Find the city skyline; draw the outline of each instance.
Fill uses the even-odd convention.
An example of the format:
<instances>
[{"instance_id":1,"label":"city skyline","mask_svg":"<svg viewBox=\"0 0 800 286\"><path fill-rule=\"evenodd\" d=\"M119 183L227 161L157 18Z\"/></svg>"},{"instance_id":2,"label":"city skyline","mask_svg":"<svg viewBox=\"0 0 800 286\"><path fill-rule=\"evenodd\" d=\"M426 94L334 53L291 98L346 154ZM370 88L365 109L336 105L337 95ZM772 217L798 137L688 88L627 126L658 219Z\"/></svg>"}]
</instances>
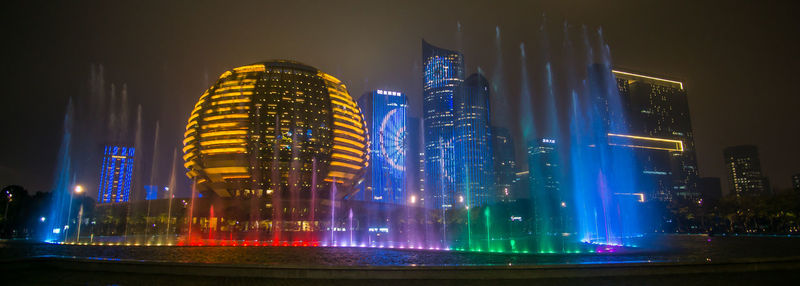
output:
<instances>
[{"instance_id":1,"label":"city skyline","mask_svg":"<svg viewBox=\"0 0 800 286\"><path fill-rule=\"evenodd\" d=\"M788 177L797 172L797 153L782 135L793 135L796 118L788 116L787 106L792 106L797 97L755 103L753 93L777 94L781 84L760 89L738 87L752 84L722 68L698 68L700 64L728 59L724 65L702 65L727 67L732 57L753 44L725 50L720 58L701 59L699 55L680 49L667 50L654 48L655 43L675 43L684 38L696 39L709 30L727 23L727 18L718 18L699 31L692 31L682 36L669 32L662 38L639 41L627 38L629 28L639 33L664 30L668 27L657 22L672 10L667 9L650 22L635 28L631 24L643 18L630 14L639 4L628 4L617 14L631 16L628 20L606 20L614 14L606 13L591 16L581 12L571 13L561 6L535 6L531 8L548 16L512 21L496 18L480 20L454 15L435 20L431 13L417 10L379 14L392 17L404 14L421 15L422 21L413 23L408 32L399 34L399 39L386 42L391 46L361 45L379 51L400 55L388 65L366 65L361 61L336 61L324 58L322 54L301 49L292 51L282 46L269 50L250 48L238 55L226 55L226 49L216 46L207 47L224 56L200 61L200 54L190 53L184 57L196 63L188 64L165 58L185 49L174 45L139 50L117 49L125 40L99 41L97 37L73 47L56 45L37 45L38 40L15 34L30 51L21 51L9 63L23 70L33 68L22 64L36 53L52 59L55 47L64 48L74 54L68 64L42 71L46 74L59 72L59 76L45 76L52 85L64 86L57 92L46 86L38 90L21 92L12 86L12 91L34 96L3 98L4 105L27 104L31 98L46 98L55 104L35 107L34 112L44 114L34 120L19 120L22 124L3 127L13 136L20 136L29 128L37 128L42 139L28 144L5 140L2 150L19 150L3 157L1 178L4 184L21 184L33 191L50 189L52 180L39 178L52 176L52 167L55 163L55 148L64 104L70 96L79 102L89 88L85 85L90 64L99 62L105 65L107 83L127 84L131 106L143 102L145 127L151 129L155 120L162 122L162 134L174 134L183 126L169 126L164 122L179 121L173 114L184 114L187 104L196 98L205 87L203 82L232 66L257 61L270 54L286 55L325 69L342 78L354 94L377 88L408 90L410 115L420 114L421 88L416 84L420 70L417 43L422 37L446 47L463 48L466 58L466 72L473 71L479 66L486 70L490 81L494 81L495 52L491 43L499 26L505 72L501 82L511 96L517 95L518 46L521 42L531 43L530 37L544 20L552 30L559 30L565 20L573 29L584 23L590 29L604 28L616 65L655 74L673 75L685 82L695 131L700 175L725 178L724 165L718 154L724 147L742 144L757 144L763 151L764 171L777 188L791 187ZM57 16L33 28L45 37L61 32L71 35L71 28L83 27L100 35L111 35L139 21L123 11L113 19L98 11L104 5L89 6L88 18L46 31L47 23L58 23L65 20ZM756 77L780 78L780 69L796 65L795 59L777 70L760 68L752 59L744 58L751 70L763 70ZM752 41L764 37L781 41L788 40L773 34L755 35L746 31L741 36ZM721 42L711 42L712 46L720 47L736 42L727 34ZM720 114L717 109L732 110L741 115L731 119ZM28 119L31 115L10 109L7 116ZM189 76L177 76L175 71L204 70ZM363 55L373 60L390 58L381 53ZM176 28L172 30L195 35L193 27ZM361 35L352 30L346 36L360 43ZM156 33L145 38L157 43L164 33ZM97 160L93 160L83 169L96 171ZM243 42L249 37L231 34L233 41ZM346 55L352 51L332 48L331 53ZM693 24L685 23L675 27L675 31L685 30ZM762 16L774 6L755 9ZM733 12L740 13L753 7L737 7ZM29 81L12 73L10 80ZM388 73L396 74L398 70L407 76L399 76L387 77ZM63 9L87 8L85 3ZM52 14L57 10L44 10L41 17ZM179 139L171 135L164 139L173 143ZM19 7L22 15L33 8ZM131 60L138 57L149 59L138 63ZM691 19L697 15L687 12L680 12ZM188 23L196 23L196 18L183 18ZM27 160L39 162L53 163L31 165ZM171 149L163 149L159 154L170 154ZM111 25L93 25L105 20ZM294 31L306 31L311 28L301 27ZM361 3L368 11L374 7ZM738 82L730 87L724 83Z\"/></svg>"}]
</instances>

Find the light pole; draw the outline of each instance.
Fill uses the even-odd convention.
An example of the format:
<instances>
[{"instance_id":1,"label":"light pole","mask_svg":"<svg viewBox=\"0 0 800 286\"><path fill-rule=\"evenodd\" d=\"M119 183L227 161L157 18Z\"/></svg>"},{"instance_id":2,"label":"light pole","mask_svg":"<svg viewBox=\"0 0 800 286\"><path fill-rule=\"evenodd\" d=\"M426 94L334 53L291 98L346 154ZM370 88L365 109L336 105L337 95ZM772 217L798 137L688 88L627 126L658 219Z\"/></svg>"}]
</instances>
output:
<instances>
[{"instance_id":1,"label":"light pole","mask_svg":"<svg viewBox=\"0 0 800 286\"><path fill-rule=\"evenodd\" d=\"M4 215L3 220L4 218L4 229L8 227L9 223L7 215L9 206L10 206L10 202L12 201L13 193L12 193L7 190L6 193L7 198L7 202L5 208Z\"/></svg>"},{"instance_id":2,"label":"light pole","mask_svg":"<svg viewBox=\"0 0 800 286\"><path fill-rule=\"evenodd\" d=\"M71 218L71 210L73 199L73 195L70 191L69 196L70 198L68 208L67 217L67 221L65 227L64 241L68 240L69 234L68 236L69 229L69 225ZM74 189L73 190L75 194L79 194L83 192L83 187L80 185L75 185Z\"/></svg>"},{"instance_id":3,"label":"light pole","mask_svg":"<svg viewBox=\"0 0 800 286\"><path fill-rule=\"evenodd\" d=\"M7 216L9 205L12 199L13 195L13 194L8 191L6 191L7 201L4 214L4 219L7 220Z\"/></svg>"},{"instance_id":4,"label":"light pole","mask_svg":"<svg viewBox=\"0 0 800 286\"><path fill-rule=\"evenodd\" d=\"M82 220L83 210L83 208L82 199L78 215L77 227L76 232L76 242L78 242L79 241L81 224ZM83 188L79 185L75 187L75 195L79 195L83 192Z\"/></svg>"}]
</instances>

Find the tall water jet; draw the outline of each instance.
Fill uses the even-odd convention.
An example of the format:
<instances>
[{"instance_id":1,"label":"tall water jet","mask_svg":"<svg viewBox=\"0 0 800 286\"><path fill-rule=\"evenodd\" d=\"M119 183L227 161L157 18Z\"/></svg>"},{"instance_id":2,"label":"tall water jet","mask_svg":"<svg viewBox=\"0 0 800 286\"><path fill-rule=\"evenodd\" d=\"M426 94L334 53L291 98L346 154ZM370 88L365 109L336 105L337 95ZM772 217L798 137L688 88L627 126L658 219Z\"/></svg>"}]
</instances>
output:
<instances>
[{"instance_id":1,"label":"tall water jet","mask_svg":"<svg viewBox=\"0 0 800 286\"><path fill-rule=\"evenodd\" d=\"M172 238L171 240L170 234L172 218L171 216L174 196L174 191L176 188L177 183L176 181L177 167L176 169L178 155L176 147L173 151L170 176L167 192L168 197L167 204L168 202L167 209L168 209L166 225L165 230L165 237L166 243L172 243ZM158 123L156 126L158 127Z\"/></svg>"},{"instance_id":2,"label":"tall water jet","mask_svg":"<svg viewBox=\"0 0 800 286\"><path fill-rule=\"evenodd\" d=\"M272 224L271 228L273 245L279 245L281 238L283 214L282 203L282 189L280 169L280 147L279 140L275 140L273 144L273 161L271 165L271 179L273 188L272 193L272 206L273 210L272 219ZM275 135L276 138L280 138L280 115L276 116Z\"/></svg>"},{"instance_id":3,"label":"tall water jet","mask_svg":"<svg viewBox=\"0 0 800 286\"><path fill-rule=\"evenodd\" d=\"M600 31L597 34L599 54L595 54L587 34L584 29L583 41L587 51L587 80L585 81L583 94L573 93L573 98L571 115L572 153L573 186L576 202L578 233L582 241L615 245L626 244L627 238L639 234L638 225L634 218L638 217L636 205L625 197L633 192L636 178L633 173L634 157L630 150L623 148L612 149L608 142L608 133L627 133L621 101L611 69L610 57Z\"/></svg>"},{"instance_id":4,"label":"tall water jet","mask_svg":"<svg viewBox=\"0 0 800 286\"><path fill-rule=\"evenodd\" d=\"M159 125L159 121L157 120L155 125L153 147L153 154L151 164L151 172L149 178L149 185L156 187L156 193L157 195L159 187L156 184L156 176L158 168L158 146L160 126ZM147 200L146 218L150 218L151 204L151 200ZM149 227L145 226L144 236L147 237ZM173 180L174 178L170 176L170 180ZM170 184L174 182L170 181ZM175 163L173 161L173 166ZM170 174L172 176L175 174Z\"/></svg>"},{"instance_id":5,"label":"tall water jet","mask_svg":"<svg viewBox=\"0 0 800 286\"><path fill-rule=\"evenodd\" d=\"M72 138L74 109L71 97L68 102L65 115L62 129L63 133L60 145L54 178L52 193L52 198L49 216L46 218L47 224L46 228L39 233L45 234L42 239L49 242L63 241L61 233L69 222L70 213L64 213L65 209L69 209L69 199L71 196L71 186L74 182L72 181L71 148Z\"/></svg>"},{"instance_id":6,"label":"tall water jet","mask_svg":"<svg viewBox=\"0 0 800 286\"><path fill-rule=\"evenodd\" d=\"M311 199L309 205L309 217L308 221L311 223L310 230L311 234L310 239L312 243L316 243L318 239L315 234L317 230L313 224L316 220L317 193L317 159L315 156L312 161L311 195Z\"/></svg>"},{"instance_id":7,"label":"tall water jet","mask_svg":"<svg viewBox=\"0 0 800 286\"><path fill-rule=\"evenodd\" d=\"M129 197L130 202L140 199L136 194L136 190L142 188L141 183L141 160L134 160L133 175L134 181L131 189L133 193ZM141 154L142 152L142 136L141 132L142 116L142 106L138 104L137 113L137 119L134 134L134 149ZM125 204L126 210L126 219L123 238L126 242L131 227L131 223L136 221L131 218L132 214L132 207L130 203ZM149 213L145 218L145 232L149 225L147 219L149 217Z\"/></svg>"},{"instance_id":8,"label":"tall water jet","mask_svg":"<svg viewBox=\"0 0 800 286\"><path fill-rule=\"evenodd\" d=\"M508 116L509 112L507 100L508 100L505 88L505 82L503 58L501 35L501 31L499 26L496 26L495 33L495 41L496 61L492 78L492 90L494 94L491 105L495 111L493 113L492 111L494 126L509 126L511 122Z\"/></svg>"}]
</instances>

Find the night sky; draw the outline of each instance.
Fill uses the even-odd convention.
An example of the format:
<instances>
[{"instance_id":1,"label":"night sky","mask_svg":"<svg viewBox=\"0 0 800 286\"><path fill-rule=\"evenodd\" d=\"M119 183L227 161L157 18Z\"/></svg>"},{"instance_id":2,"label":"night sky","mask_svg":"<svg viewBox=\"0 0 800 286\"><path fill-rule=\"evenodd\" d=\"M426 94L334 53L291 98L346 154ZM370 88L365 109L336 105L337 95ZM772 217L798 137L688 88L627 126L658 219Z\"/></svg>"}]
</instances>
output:
<instances>
[{"instance_id":1,"label":"night sky","mask_svg":"<svg viewBox=\"0 0 800 286\"><path fill-rule=\"evenodd\" d=\"M51 189L65 110L70 96L79 104L87 97L90 65L103 64L107 84L127 85L131 110L142 104L144 141L150 143L156 119L161 122L161 161L170 162L172 149L181 144L185 122L199 95L226 69L267 59L293 59L318 68L343 80L354 98L371 89L403 90L409 97L413 114L420 114L422 88L420 39L424 38L435 45L454 49L462 45L469 74L481 67L491 79L496 61L495 27L501 30L505 82L511 106L519 100L520 42L533 48L540 23L560 27L565 21L571 26L603 29L615 66L683 79L688 94L701 176L721 177L726 188L722 149L729 145L754 144L760 148L763 168L774 187L789 188L791 174L800 173L800 95L796 84L800 67L797 44L800 39L800 18L796 17L796 9L763 2L742 3L695 1L567 1L552 5L525 2L469 1L279 1L274 3L235 1L170 1L126 4L64 1L52 2L14 1L4 4L2 12L4 47L2 66L3 89L0 152L0 185L19 184L33 192ZM99 162L83 162L88 169L99 170ZM462 37L457 36L457 23L461 23ZM85 182L92 188L97 182ZM529 55L538 51L528 48Z\"/></svg>"}]
</instances>

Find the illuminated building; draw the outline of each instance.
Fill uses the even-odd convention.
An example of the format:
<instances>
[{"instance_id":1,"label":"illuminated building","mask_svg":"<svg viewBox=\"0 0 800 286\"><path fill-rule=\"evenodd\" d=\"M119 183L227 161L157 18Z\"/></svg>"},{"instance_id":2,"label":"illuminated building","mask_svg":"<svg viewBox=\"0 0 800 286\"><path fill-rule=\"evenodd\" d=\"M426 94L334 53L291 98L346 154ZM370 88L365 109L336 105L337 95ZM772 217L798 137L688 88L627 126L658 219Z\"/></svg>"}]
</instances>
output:
<instances>
[{"instance_id":1,"label":"illuminated building","mask_svg":"<svg viewBox=\"0 0 800 286\"><path fill-rule=\"evenodd\" d=\"M516 167L514 143L510 132L507 128L497 127L492 127L494 159L494 163L496 182L496 188L497 200L506 202L515 200L513 184L516 176L515 173Z\"/></svg>"},{"instance_id":2,"label":"illuminated building","mask_svg":"<svg viewBox=\"0 0 800 286\"><path fill-rule=\"evenodd\" d=\"M633 150L633 155L635 158L635 170L638 174L636 182L636 188L637 192L641 193L645 201L654 200L666 202L672 200L673 196L673 169L673 158L678 157L680 153L684 151L684 145L682 141L678 140L611 133L608 136L608 144L614 148L629 148Z\"/></svg>"},{"instance_id":3,"label":"illuminated building","mask_svg":"<svg viewBox=\"0 0 800 286\"><path fill-rule=\"evenodd\" d=\"M97 199L98 203L113 203L128 202L130 193L135 149L131 147L112 145L104 147L101 169L101 177Z\"/></svg>"},{"instance_id":4,"label":"illuminated building","mask_svg":"<svg viewBox=\"0 0 800 286\"><path fill-rule=\"evenodd\" d=\"M528 169L529 183L532 191L531 200L546 200L554 204L559 204L561 201L561 184L560 180L561 174L561 169L558 160L558 146L555 139L543 138L533 142L528 145Z\"/></svg>"},{"instance_id":5,"label":"illuminated building","mask_svg":"<svg viewBox=\"0 0 800 286\"><path fill-rule=\"evenodd\" d=\"M528 154L528 171L530 194L530 198L533 205L534 220L537 231L542 232L546 232L562 222L561 218L562 201L565 206L567 199L563 192L561 183L562 173L561 167L558 158L559 146L555 139L547 138L541 138L528 144L527 150Z\"/></svg>"},{"instance_id":6,"label":"illuminated building","mask_svg":"<svg viewBox=\"0 0 800 286\"><path fill-rule=\"evenodd\" d=\"M728 173L728 182L731 193L739 197L747 195L754 195L761 194L768 190L766 178L762 174L758 151L756 146L750 145L735 146L724 148L724 160Z\"/></svg>"},{"instance_id":7,"label":"illuminated building","mask_svg":"<svg viewBox=\"0 0 800 286\"><path fill-rule=\"evenodd\" d=\"M490 93L488 80L477 72L469 76L455 92L453 101L455 122L455 134L454 139L456 186L457 194L466 198L464 206L477 207L490 203L493 199L495 185L491 130L489 125L490 111Z\"/></svg>"},{"instance_id":8,"label":"illuminated building","mask_svg":"<svg viewBox=\"0 0 800 286\"><path fill-rule=\"evenodd\" d=\"M796 174L792 176L792 182L793 190L798 191L800 192L800 174Z\"/></svg>"},{"instance_id":9,"label":"illuminated building","mask_svg":"<svg viewBox=\"0 0 800 286\"><path fill-rule=\"evenodd\" d=\"M669 171L672 182L670 184L672 189L667 196L661 196L660 199L669 201L676 196L687 198L697 198L699 195L696 189L696 182L698 175L696 156L686 90L682 82L646 74L620 70L612 70L617 82L617 87L623 100L623 104L627 109L626 115L629 133L635 135L683 141L683 151L670 153L669 162L671 166Z\"/></svg>"},{"instance_id":10,"label":"illuminated building","mask_svg":"<svg viewBox=\"0 0 800 286\"><path fill-rule=\"evenodd\" d=\"M262 196L278 191L295 196L298 190L300 198L309 198L312 181L317 177L318 189L328 186L336 180L338 190L337 197L347 195L362 176L369 159L368 148L369 136L360 110L340 80L317 69L297 62L278 60L238 67L223 73L214 85L202 94L189 117L185 135L183 152L187 176L195 180L200 191L213 193L220 197L239 197Z\"/></svg>"},{"instance_id":11,"label":"illuminated building","mask_svg":"<svg viewBox=\"0 0 800 286\"><path fill-rule=\"evenodd\" d=\"M168 191L169 191L168 187L164 187L153 185L145 185L144 188L146 196L145 195L145 200L150 200L163 199L168 198Z\"/></svg>"},{"instance_id":12,"label":"illuminated building","mask_svg":"<svg viewBox=\"0 0 800 286\"><path fill-rule=\"evenodd\" d=\"M439 209L452 207L456 202L454 146L454 117L453 98L456 88L460 86L464 77L464 65L462 53L433 46L423 40L422 45L423 89L423 113L425 157L425 189L433 199L433 206Z\"/></svg>"},{"instance_id":13,"label":"illuminated building","mask_svg":"<svg viewBox=\"0 0 800 286\"><path fill-rule=\"evenodd\" d=\"M398 204L405 204L406 200L405 188L406 160L406 155L408 151L408 144L406 112L408 104L406 96L400 92L384 90L376 90L364 94L359 98L358 103L363 112L370 135L371 143L371 151L370 162L364 182L363 195L365 200Z\"/></svg>"}]
</instances>

